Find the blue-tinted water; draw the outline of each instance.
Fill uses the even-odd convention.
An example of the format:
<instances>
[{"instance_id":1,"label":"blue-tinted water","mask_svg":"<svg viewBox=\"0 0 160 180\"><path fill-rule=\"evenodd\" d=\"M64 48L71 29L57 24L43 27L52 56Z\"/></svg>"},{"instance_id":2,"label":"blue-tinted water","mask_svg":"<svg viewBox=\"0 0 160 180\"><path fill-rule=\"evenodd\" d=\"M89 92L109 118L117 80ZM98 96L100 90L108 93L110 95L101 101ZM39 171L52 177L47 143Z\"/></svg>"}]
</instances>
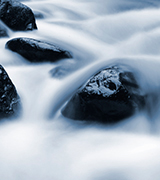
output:
<instances>
[{"instance_id":1,"label":"blue-tinted water","mask_svg":"<svg viewBox=\"0 0 160 180\"><path fill-rule=\"evenodd\" d=\"M0 39L0 62L5 68L16 87L22 101L23 112L21 117L12 121L7 121L0 124L0 179L7 180L105 180L159 180L160 176L159 168L160 162L160 118L159 114L160 84L160 16L159 1L108 0L94 0L90 1L78 0L48 0L44 1L36 0L22 2L35 10L43 14L44 19L37 19L38 30L30 32L13 32L9 29L10 37ZM142 112L113 126L106 126L99 124L90 124L82 122L74 121L64 118L61 114L61 109L65 103L71 96L89 77L100 69L115 61L122 62L131 66L136 70L137 79L141 85L144 93L149 94L146 109ZM31 64L17 54L4 49L5 43L10 39L16 37L29 37L54 43L72 52L74 58L53 63ZM57 66L68 67L63 72L60 79L51 77L50 70Z\"/></svg>"}]
</instances>

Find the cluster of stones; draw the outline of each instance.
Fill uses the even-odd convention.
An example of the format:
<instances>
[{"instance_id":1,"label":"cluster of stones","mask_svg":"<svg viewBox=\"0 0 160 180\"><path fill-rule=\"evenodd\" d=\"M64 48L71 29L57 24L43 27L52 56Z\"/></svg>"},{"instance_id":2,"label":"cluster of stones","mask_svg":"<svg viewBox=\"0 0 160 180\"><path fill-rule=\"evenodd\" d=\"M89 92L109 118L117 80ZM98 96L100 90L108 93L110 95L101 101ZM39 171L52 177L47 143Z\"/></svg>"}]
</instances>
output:
<instances>
[{"instance_id":1,"label":"cluster of stones","mask_svg":"<svg viewBox=\"0 0 160 180\"><path fill-rule=\"evenodd\" d=\"M95 121L110 124L117 122L128 117L132 115L136 112L142 109L145 105L145 95L141 94L141 88L137 82L133 72L130 68L123 65L116 64L111 66L107 67L91 77L82 87L78 89L76 93L71 98L63 109L62 113L65 117L76 120ZM54 62L60 59L68 58L72 58L71 53L53 44L47 42L29 38L20 37L12 39L7 42L5 47L10 50L19 54L27 60L34 63L39 62ZM7 27L13 31L21 31L36 30L37 27L34 14L30 8L15 0L0 0L0 37L5 37L9 36L7 31ZM7 117L11 115L16 114L20 106L20 99L18 95L15 87L11 81L9 77L2 66L0 66L0 118ZM38 19L44 17L38 14L37 14ZM51 73L54 74L57 72L57 69Z\"/></svg>"},{"instance_id":2,"label":"cluster of stones","mask_svg":"<svg viewBox=\"0 0 160 180\"><path fill-rule=\"evenodd\" d=\"M43 18L43 15L35 11L35 16L31 9L17 0L0 0L0 37L9 37L8 28L12 31L26 31L37 30L37 26L36 24L35 17L39 18ZM48 43L47 42L29 38L20 37L18 38L12 39L7 42L5 47L10 50L19 54L29 61L34 63L39 62L53 62L59 60L59 59L70 58L73 56L67 51L62 49L54 44ZM20 110L20 98L17 92L15 87L9 77L7 73L0 64L0 82L1 86L0 87L0 118L9 117L12 115L17 115Z\"/></svg>"},{"instance_id":3,"label":"cluster of stones","mask_svg":"<svg viewBox=\"0 0 160 180\"><path fill-rule=\"evenodd\" d=\"M24 38L20 37L18 38L12 39L6 43L6 48L7 48L19 54L31 62L53 62L59 60L59 59L70 58L72 57L70 53L67 51L62 49L54 44L53 44L38 40L29 38ZM0 36L3 37L8 36L7 30L6 26L12 30L15 31L22 31L35 30L38 28L37 27L34 14L30 8L16 0L1 0L0 3L0 21L1 19L0 28ZM37 12L35 16L40 16Z\"/></svg>"}]
</instances>

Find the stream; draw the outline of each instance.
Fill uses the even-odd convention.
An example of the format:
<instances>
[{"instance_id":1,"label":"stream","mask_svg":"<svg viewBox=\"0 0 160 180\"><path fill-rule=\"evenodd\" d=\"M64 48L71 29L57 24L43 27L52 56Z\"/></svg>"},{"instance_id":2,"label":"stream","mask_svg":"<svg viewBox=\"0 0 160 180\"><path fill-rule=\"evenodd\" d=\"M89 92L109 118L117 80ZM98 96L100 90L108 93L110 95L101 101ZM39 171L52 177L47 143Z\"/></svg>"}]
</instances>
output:
<instances>
[{"instance_id":1,"label":"stream","mask_svg":"<svg viewBox=\"0 0 160 180\"><path fill-rule=\"evenodd\" d=\"M15 86L21 99L22 107L22 114L17 118L10 120L4 119L0 124L0 179L3 180L160 180L160 174L159 168L160 164L160 51L160 0L94 0L90 1L78 0L29 0L27 1L20 1L36 12L40 13L44 17L36 19L38 30L23 32L14 32L9 29L9 37L0 39L0 64L4 67ZM61 114L61 110L65 104L82 84L88 80L94 73L114 62L120 62L128 65L135 69L140 83L144 92L151 95L148 99L146 108L142 111L114 125L106 125L98 123L90 123L68 119ZM45 41L55 44L72 53L73 58L60 60L54 63L33 63L29 62L21 56L5 48L6 41L16 37L27 37ZM57 67L61 67L53 77L52 73L53 69Z\"/></svg>"}]
</instances>

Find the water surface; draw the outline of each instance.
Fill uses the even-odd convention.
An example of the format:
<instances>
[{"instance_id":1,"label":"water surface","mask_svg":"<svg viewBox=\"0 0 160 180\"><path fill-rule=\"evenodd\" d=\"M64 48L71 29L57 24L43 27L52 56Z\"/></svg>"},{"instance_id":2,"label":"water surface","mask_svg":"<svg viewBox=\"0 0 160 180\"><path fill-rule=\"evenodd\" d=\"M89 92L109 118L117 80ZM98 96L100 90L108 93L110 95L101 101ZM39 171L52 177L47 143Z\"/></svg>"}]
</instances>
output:
<instances>
[{"instance_id":1,"label":"water surface","mask_svg":"<svg viewBox=\"0 0 160 180\"><path fill-rule=\"evenodd\" d=\"M0 179L7 180L105 180L159 180L160 176L159 168L160 164L160 108L159 106L160 92L160 1L158 0L94 0L90 1L78 0L31 0L22 2L30 7L35 11L42 13L44 17L43 19L37 19L38 30L30 32L13 32L9 30L10 37L0 39L0 62L5 68L16 87L22 101L23 111L21 117L10 121L3 121L0 125ZM147 106L145 110L113 126L107 126L70 120L61 116L61 109L66 102L77 89L93 74L102 68L115 61L122 62L136 69L137 76L144 92L150 95L148 99ZM34 64L30 63L19 55L4 48L6 42L10 39L17 37L28 37L47 41L53 43L73 53L73 59L63 60L53 63L42 63ZM67 67L62 75L62 78L52 77L50 71L56 66Z\"/></svg>"}]
</instances>

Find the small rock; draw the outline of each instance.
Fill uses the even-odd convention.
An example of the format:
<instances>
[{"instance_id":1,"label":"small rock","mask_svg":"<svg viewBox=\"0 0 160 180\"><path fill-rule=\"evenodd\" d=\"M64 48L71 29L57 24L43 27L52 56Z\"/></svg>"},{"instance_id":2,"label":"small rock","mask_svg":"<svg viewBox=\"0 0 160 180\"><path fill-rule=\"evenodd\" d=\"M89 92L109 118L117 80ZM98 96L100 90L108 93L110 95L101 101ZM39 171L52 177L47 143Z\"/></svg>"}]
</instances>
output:
<instances>
[{"instance_id":1,"label":"small rock","mask_svg":"<svg viewBox=\"0 0 160 180\"><path fill-rule=\"evenodd\" d=\"M15 31L21 31L37 29L36 23L35 22L35 18L33 13L31 9L25 5L15 0L1 0L0 3L0 19L11 29Z\"/></svg>"},{"instance_id":2,"label":"small rock","mask_svg":"<svg viewBox=\"0 0 160 180\"><path fill-rule=\"evenodd\" d=\"M31 62L52 62L56 61L60 59L70 58L72 57L70 53L67 51L61 49L53 44L48 43L34 39L28 38L14 38L6 43L6 48L18 53Z\"/></svg>"},{"instance_id":3,"label":"small rock","mask_svg":"<svg viewBox=\"0 0 160 180\"><path fill-rule=\"evenodd\" d=\"M10 79L8 75L2 66L0 64L0 118L10 117L10 116L14 115L18 115L19 110L20 106L20 99L18 95L15 87Z\"/></svg>"},{"instance_id":4,"label":"small rock","mask_svg":"<svg viewBox=\"0 0 160 180\"><path fill-rule=\"evenodd\" d=\"M99 122L111 124L119 121L132 115L137 111L143 108L145 104L145 96L142 94L141 89L136 80L133 73L129 68L122 65L114 65L102 70L88 80L85 85L82 86L69 101L62 111L62 113L65 117L76 120L97 121Z\"/></svg>"},{"instance_id":5,"label":"small rock","mask_svg":"<svg viewBox=\"0 0 160 180\"><path fill-rule=\"evenodd\" d=\"M56 67L49 71L51 72L49 72L53 78L62 79L65 77L69 74L69 71L68 67L62 66L58 66Z\"/></svg>"},{"instance_id":6,"label":"small rock","mask_svg":"<svg viewBox=\"0 0 160 180\"><path fill-rule=\"evenodd\" d=\"M52 78L61 79L65 78L66 77L70 74L77 69L74 63L65 61L64 63L64 61L59 65L58 65L49 71L49 75L50 74Z\"/></svg>"}]
</instances>

